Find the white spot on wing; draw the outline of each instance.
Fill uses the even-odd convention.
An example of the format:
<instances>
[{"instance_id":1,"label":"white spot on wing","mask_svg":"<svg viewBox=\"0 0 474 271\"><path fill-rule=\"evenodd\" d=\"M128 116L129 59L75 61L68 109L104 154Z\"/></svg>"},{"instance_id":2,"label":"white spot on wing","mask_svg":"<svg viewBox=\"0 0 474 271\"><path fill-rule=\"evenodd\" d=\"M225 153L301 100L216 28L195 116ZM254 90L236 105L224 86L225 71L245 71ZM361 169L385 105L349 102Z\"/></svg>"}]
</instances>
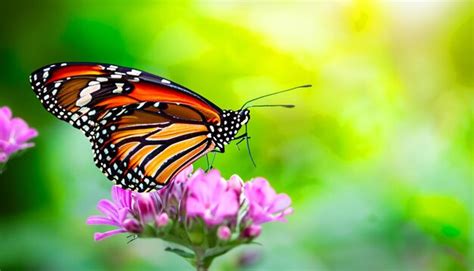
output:
<instances>
[{"instance_id":1,"label":"white spot on wing","mask_svg":"<svg viewBox=\"0 0 474 271\"><path fill-rule=\"evenodd\" d=\"M92 100L92 96L91 95L88 95L84 96L77 100L76 105L76 106L81 107L86 105Z\"/></svg>"},{"instance_id":2,"label":"white spot on wing","mask_svg":"<svg viewBox=\"0 0 474 271\"><path fill-rule=\"evenodd\" d=\"M96 85L89 86L83 89L80 93L80 95L81 97L89 95L94 92L100 89L101 88L100 84L94 84Z\"/></svg>"},{"instance_id":3,"label":"white spot on wing","mask_svg":"<svg viewBox=\"0 0 474 271\"><path fill-rule=\"evenodd\" d=\"M137 76L139 76L141 73L142 72L134 69L131 69L133 70L127 72L128 75Z\"/></svg>"},{"instance_id":4,"label":"white spot on wing","mask_svg":"<svg viewBox=\"0 0 474 271\"><path fill-rule=\"evenodd\" d=\"M114 92L112 93L122 93L123 89L124 83L116 83L116 89L112 91Z\"/></svg>"}]
</instances>

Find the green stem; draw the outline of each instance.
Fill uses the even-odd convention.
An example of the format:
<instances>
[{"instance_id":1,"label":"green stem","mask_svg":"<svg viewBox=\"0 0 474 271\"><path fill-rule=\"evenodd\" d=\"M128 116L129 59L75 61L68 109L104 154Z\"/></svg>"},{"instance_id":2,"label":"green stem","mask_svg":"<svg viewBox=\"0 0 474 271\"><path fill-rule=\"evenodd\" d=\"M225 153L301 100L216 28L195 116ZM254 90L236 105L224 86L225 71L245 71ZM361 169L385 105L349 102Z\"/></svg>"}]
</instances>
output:
<instances>
[{"instance_id":1,"label":"green stem","mask_svg":"<svg viewBox=\"0 0 474 271\"><path fill-rule=\"evenodd\" d=\"M207 258L206 260L205 250L201 248L196 247L194 251L195 253L195 266L197 271L208 271L210 266L212 262L212 258Z\"/></svg>"}]
</instances>

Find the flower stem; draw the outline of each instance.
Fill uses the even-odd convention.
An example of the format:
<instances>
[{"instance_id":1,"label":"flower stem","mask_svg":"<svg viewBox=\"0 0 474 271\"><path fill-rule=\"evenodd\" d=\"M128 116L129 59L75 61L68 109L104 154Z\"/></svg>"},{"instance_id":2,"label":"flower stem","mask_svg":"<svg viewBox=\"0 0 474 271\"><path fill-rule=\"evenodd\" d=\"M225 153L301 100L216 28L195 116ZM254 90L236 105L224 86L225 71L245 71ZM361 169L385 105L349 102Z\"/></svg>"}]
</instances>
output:
<instances>
[{"instance_id":1,"label":"flower stem","mask_svg":"<svg viewBox=\"0 0 474 271\"><path fill-rule=\"evenodd\" d=\"M197 271L208 271L209 268L212 262L212 258L210 258L206 259L205 254L205 250L201 248L195 248L195 251L194 249L196 259L195 260L195 266Z\"/></svg>"}]
</instances>

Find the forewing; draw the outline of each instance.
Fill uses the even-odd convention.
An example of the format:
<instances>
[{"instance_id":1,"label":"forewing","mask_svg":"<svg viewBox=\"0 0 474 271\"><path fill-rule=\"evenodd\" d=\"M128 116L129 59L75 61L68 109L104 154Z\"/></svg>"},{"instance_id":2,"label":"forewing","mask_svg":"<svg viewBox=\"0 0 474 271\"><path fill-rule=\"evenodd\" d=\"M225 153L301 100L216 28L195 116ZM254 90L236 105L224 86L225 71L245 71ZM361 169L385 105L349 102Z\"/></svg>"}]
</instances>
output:
<instances>
[{"instance_id":1,"label":"forewing","mask_svg":"<svg viewBox=\"0 0 474 271\"><path fill-rule=\"evenodd\" d=\"M168 104L182 105L191 108L200 115L199 117L203 122L212 123L220 123L222 110L211 102L194 92L167 79L138 70L114 65L91 63L64 63L50 65L39 69L30 76L31 85L44 107L54 115L89 134L98 121L111 109L148 102L157 102ZM173 116L180 118L182 112L176 111Z\"/></svg>"}]
</instances>

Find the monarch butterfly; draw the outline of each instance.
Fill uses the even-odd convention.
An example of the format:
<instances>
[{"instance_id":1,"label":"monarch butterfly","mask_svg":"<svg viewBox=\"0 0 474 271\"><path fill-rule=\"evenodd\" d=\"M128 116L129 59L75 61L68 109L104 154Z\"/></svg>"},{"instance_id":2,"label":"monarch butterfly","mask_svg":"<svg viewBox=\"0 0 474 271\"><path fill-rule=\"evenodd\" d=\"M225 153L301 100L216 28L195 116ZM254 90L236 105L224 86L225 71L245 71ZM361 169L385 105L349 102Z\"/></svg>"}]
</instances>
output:
<instances>
[{"instance_id":1,"label":"monarch butterfly","mask_svg":"<svg viewBox=\"0 0 474 271\"><path fill-rule=\"evenodd\" d=\"M60 119L81 130L91 140L95 163L109 179L124 188L141 192L147 192L162 188L182 170L202 156L212 151L224 152L226 145L234 139L248 139L247 133L237 136L240 129L248 123L250 116L248 103L257 99L252 99L238 110L223 110L205 98L190 90L169 80L140 70L113 65L94 63L67 63L50 64L33 72L30 77L30 82L37 97L46 109Z\"/></svg>"}]
</instances>

